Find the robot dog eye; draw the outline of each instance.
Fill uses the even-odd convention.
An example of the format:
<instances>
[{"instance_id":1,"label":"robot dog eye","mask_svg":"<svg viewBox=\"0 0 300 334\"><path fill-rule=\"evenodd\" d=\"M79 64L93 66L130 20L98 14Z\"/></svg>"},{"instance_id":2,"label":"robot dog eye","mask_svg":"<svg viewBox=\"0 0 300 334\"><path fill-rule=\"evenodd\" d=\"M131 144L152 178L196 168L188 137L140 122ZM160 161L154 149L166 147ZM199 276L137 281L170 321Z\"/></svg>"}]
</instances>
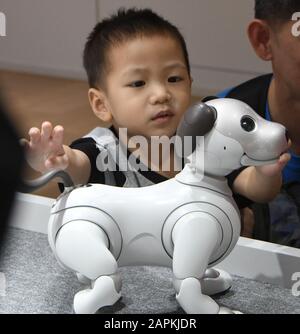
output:
<instances>
[{"instance_id":1,"label":"robot dog eye","mask_svg":"<svg viewBox=\"0 0 300 334\"><path fill-rule=\"evenodd\" d=\"M245 131L250 132L254 130L255 128L255 121L249 116L244 116L243 118L242 116L241 122L241 126Z\"/></svg>"}]
</instances>

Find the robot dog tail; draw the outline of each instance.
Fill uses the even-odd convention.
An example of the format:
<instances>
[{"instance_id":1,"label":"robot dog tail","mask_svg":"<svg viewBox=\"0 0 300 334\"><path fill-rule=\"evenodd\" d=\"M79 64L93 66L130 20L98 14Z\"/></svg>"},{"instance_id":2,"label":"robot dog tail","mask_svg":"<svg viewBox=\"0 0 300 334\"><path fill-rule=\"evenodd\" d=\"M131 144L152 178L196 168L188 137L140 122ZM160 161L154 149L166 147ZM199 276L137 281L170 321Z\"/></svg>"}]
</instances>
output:
<instances>
[{"instance_id":1,"label":"robot dog tail","mask_svg":"<svg viewBox=\"0 0 300 334\"><path fill-rule=\"evenodd\" d=\"M71 178L68 173L62 170L54 170L34 180L22 180L17 190L24 193L29 193L34 191L44 186L53 179L57 177L61 179L65 187L71 187L75 186Z\"/></svg>"}]
</instances>

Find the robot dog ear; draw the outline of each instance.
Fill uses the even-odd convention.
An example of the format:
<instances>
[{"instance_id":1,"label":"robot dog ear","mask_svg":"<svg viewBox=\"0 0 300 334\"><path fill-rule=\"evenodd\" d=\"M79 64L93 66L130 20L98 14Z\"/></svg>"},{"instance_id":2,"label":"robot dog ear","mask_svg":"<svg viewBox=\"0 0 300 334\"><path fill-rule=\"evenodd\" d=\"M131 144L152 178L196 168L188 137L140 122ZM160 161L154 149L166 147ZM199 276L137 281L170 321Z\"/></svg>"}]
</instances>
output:
<instances>
[{"instance_id":1,"label":"robot dog ear","mask_svg":"<svg viewBox=\"0 0 300 334\"><path fill-rule=\"evenodd\" d=\"M183 144L184 136L192 136L192 149L191 154L193 152L196 146L196 136L203 136L211 130L214 125L215 121L217 117L217 112L215 108L204 103L200 102L187 109L188 110L184 115L179 125L176 133L181 139Z\"/></svg>"}]
</instances>

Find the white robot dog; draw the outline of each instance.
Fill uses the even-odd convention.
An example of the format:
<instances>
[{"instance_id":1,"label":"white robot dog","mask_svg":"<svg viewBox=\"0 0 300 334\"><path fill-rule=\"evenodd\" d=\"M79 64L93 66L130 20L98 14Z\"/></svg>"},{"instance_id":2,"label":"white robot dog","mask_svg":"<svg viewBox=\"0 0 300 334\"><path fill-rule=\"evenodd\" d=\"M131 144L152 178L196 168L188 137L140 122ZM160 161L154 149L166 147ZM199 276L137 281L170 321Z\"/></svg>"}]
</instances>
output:
<instances>
[{"instance_id":1,"label":"white robot dog","mask_svg":"<svg viewBox=\"0 0 300 334\"><path fill-rule=\"evenodd\" d=\"M199 103L187 111L178 129L178 136L204 136L204 146L197 141L194 145L194 150L183 170L172 179L158 184L141 188L121 188L99 184L91 184L67 188L52 207L48 230L50 245L58 261L64 266L77 273L79 278L88 278L91 283L91 288L78 292L74 298L74 309L76 313L94 313L103 306L112 305L120 298L121 282L117 267L133 265L155 265L172 267L177 300L186 313L221 313L228 311L218 305L209 295L226 290L231 286L231 278L225 272L207 269L224 259L234 247L239 237L240 229L240 219L239 212L225 178L230 172L243 166L268 164L274 162L287 148L286 130L282 125L269 122L260 117L245 103L231 99L216 99L205 103ZM193 157L197 152L199 156L204 156L204 168L203 161L194 161Z\"/></svg>"}]
</instances>

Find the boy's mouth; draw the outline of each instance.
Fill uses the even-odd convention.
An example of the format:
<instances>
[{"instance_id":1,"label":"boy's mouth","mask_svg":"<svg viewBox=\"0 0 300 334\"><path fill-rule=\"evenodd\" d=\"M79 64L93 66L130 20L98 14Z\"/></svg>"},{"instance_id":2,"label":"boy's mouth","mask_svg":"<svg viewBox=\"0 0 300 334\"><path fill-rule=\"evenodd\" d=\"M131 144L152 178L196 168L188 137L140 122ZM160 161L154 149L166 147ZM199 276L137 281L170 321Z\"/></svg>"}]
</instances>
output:
<instances>
[{"instance_id":1,"label":"boy's mouth","mask_svg":"<svg viewBox=\"0 0 300 334\"><path fill-rule=\"evenodd\" d=\"M161 111L157 113L154 117L151 118L152 121L156 121L161 122L167 121L172 117L174 116L174 113L168 110L164 110L166 111Z\"/></svg>"}]
</instances>

